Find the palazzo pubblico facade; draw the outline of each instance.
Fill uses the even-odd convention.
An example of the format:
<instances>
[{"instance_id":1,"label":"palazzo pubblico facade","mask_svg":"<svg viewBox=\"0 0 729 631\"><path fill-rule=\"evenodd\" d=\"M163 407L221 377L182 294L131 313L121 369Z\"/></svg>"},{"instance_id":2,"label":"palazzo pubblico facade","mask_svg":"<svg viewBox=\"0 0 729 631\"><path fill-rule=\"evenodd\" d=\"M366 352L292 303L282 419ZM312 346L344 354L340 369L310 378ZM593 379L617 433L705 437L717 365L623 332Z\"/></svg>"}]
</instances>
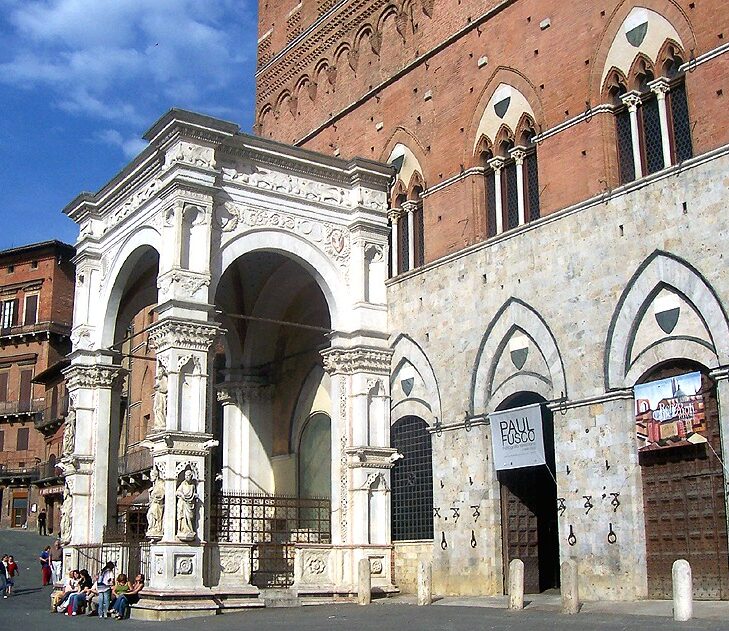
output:
<instances>
[{"instance_id":1,"label":"palazzo pubblico facade","mask_svg":"<svg viewBox=\"0 0 729 631\"><path fill-rule=\"evenodd\" d=\"M70 402L62 462L65 486L61 526L70 562L111 556L146 569L150 587L133 615L158 618L264 605L269 587L312 602L356 595L359 560L369 559L373 590L384 594L414 590L418 561L432 562L434 591L443 595L503 594L510 560L523 559L527 593L559 588L559 562L576 560L582 599L670 598L672 561L683 557L691 563L697 598L729 599L725 455L729 449L729 277L727 265L729 155L727 10L722 3L673 0L586 2L399 0L270 0L259 4L256 122L251 136L225 121L173 108L144 135L149 145L100 191L79 196L63 211L78 224L73 351L66 373Z\"/></svg>"}]
</instances>

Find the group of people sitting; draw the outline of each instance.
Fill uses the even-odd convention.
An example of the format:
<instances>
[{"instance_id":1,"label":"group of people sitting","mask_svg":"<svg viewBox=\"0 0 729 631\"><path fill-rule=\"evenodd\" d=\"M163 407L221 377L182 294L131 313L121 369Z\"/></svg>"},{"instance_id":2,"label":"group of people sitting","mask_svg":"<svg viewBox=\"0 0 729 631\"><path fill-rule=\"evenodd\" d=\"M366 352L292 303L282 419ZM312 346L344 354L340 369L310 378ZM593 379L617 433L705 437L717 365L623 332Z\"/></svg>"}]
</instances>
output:
<instances>
[{"instance_id":1,"label":"group of people sitting","mask_svg":"<svg viewBox=\"0 0 729 631\"><path fill-rule=\"evenodd\" d=\"M128 616L130 606L139 601L139 595L144 587L145 577L139 573L131 583L123 572L115 576L113 562L108 562L98 575L93 579L86 569L70 571L64 583L63 589L52 593L52 610L72 616L76 616L84 613L102 618L112 617L121 620Z\"/></svg>"}]
</instances>

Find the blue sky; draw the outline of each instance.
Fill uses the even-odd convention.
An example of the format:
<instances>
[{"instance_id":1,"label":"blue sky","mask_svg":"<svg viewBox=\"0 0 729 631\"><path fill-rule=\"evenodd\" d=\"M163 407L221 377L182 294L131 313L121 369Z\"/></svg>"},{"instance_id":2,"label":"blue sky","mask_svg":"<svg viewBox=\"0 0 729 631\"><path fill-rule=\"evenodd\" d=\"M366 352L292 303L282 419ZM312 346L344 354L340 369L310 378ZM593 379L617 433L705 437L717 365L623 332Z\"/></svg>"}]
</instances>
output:
<instances>
[{"instance_id":1,"label":"blue sky","mask_svg":"<svg viewBox=\"0 0 729 631\"><path fill-rule=\"evenodd\" d=\"M145 146L140 136L170 107L182 107L237 122L245 132L252 127L254 108L254 77L257 33L255 0L0 0L0 195L0 249L53 238L73 243L77 234L76 225L61 214L61 209L82 190L96 191Z\"/></svg>"}]
</instances>

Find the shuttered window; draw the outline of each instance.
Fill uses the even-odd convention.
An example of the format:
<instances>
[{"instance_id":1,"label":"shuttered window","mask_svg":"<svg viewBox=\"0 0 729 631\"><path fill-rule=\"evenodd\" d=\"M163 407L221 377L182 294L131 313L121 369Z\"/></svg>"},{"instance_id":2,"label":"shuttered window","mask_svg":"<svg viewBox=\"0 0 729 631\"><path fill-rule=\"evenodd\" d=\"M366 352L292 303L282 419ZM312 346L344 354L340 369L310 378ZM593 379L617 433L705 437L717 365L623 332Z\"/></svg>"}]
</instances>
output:
<instances>
[{"instance_id":1,"label":"shuttered window","mask_svg":"<svg viewBox=\"0 0 729 631\"><path fill-rule=\"evenodd\" d=\"M29 439L29 428L19 428L17 431L17 440L16 451L24 451L28 449Z\"/></svg>"},{"instance_id":2,"label":"shuttered window","mask_svg":"<svg viewBox=\"0 0 729 631\"><path fill-rule=\"evenodd\" d=\"M38 300L38 296L39 295L35 294L25 296L24 325L31 325L37 323Z\"/></svg>"}]
</instances>

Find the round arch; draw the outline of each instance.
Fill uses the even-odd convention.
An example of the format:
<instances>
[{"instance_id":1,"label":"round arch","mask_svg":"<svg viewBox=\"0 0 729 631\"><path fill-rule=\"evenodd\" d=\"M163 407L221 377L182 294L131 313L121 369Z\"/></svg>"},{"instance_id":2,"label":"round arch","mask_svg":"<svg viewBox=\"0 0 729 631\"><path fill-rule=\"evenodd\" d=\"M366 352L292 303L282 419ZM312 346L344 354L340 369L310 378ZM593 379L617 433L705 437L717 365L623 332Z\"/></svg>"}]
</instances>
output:
<instances>
[{"instance_id":1,"label":"round arch","mask_svg":"<svg viewBox=\"0 0 729 631\"><path fill-rule=\"evenodd\" d=\"M102 320L102 328L97 334L97 348L107 348L114 343L116 321L122 297L130 279L137 270L137 265L150 250L154 251L159 259L161 250L160 235L155 229L145 226L134 232L119 248L107 274L107 279L104 285L100 303L102 311L96 315Z\"/></svg>"},{"instance_id":2,"label":"round arch","mask_svg":"<svg viewBox=\"0 0 729 631\"><path fill-rule=\"evenodd\" d=\"M283 231L271 230L259 230L245 233L225 244L221 249L211 284L211 295L215 295L220 281L226 270L240 257L258 251L265 251L279 253L299 263L316 281L324 296L330 313L332 329L342 329L346 320L347 306L344 302L344 297L348 295L348 290L341 274L327 256L311 243L297 236Z\"/></svg>"}]
</instances>

